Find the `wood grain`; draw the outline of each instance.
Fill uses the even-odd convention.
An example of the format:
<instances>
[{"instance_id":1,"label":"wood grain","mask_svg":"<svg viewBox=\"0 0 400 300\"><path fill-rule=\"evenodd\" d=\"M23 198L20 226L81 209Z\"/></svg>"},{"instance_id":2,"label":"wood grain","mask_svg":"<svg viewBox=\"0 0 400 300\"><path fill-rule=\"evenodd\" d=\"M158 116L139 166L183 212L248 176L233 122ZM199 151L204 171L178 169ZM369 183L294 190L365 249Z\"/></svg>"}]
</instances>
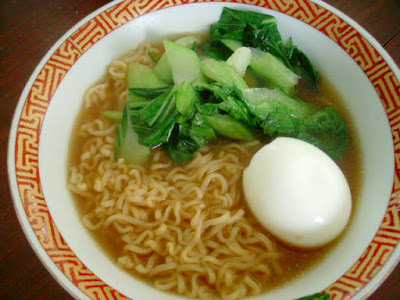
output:
<instances>
[{"instance_id":1,"label":"wood grain","mask_svg":"<svg viewBox=\"0 0 400 300\"><path fill-rule=\"evenodd\" d=\"M398 33L400 28L400 17L399 19L400 4L400 0L361 0L357 1L339 0L328 0L330 1L325 1L346 14L357 22L376 38L380 43L384 45Z\"/></svg>"},{"instance_id":2,"label":"wood grain","mask_svg":"<svg viewBox=\"0 0 400 300\"><path fill-rule=\"evenodd\" d=\"M0 188L0 203L2 208L0 212L0 299L72 299L66 291L57 283L43 266L31 248L22 231L15 213L9 191L7 178L6 157L9 127L14 110L25 83L36 66L52 45L70 28L77 22L96 9L109 2L104 0L91 1L79 0L55 0L51 1L33 0L24 1L0 0L0 145L1 149ZM349 15L373 35L385 48L397 63L400 64L400 0L329 0L328 3ZM385 282L369 299L375 300L382 299L400 299L400 264Z\"/></svg>"}]
</instances>

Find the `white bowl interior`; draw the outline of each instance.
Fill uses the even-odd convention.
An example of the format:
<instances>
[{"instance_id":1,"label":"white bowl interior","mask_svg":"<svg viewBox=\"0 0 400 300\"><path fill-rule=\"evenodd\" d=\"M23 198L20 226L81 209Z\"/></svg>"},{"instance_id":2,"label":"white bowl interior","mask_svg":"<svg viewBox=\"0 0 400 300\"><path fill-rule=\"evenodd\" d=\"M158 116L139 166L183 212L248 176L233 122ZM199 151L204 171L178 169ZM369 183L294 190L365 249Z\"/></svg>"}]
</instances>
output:
<instances>
[{"instance_id":1,"label":"white bowl interior","mask_svg":"<svg viewBox=\"0 0 400 300\"><path fill-rule=\"evenodd\" d=\"M136 299L176 299L176 295L167 295L134 278L116 266L106 254L100 249L87 230L82 226L72 197L67 188L67 154L70 136L76 116L82 105L82 96L86 89L103 76L108 65L113 59L134 48L143 40L157 40L164 36L177 33L208 31L209 25L218 20L223 6L235 7L267 13L277 17L280 30L284 38L293 37L295 43L309 55L321 73L327 77L345 100L352 117L361 142L365 174L364 181L351 227L345 236L320 264L303 276L287 285L253 299L293 299L324 289L345 273L365 250L379 227L386 210L391 191L394 165L392 138L386 115L376 92L364 73L345 51L323 34L298 20L282 14L255 6L220 3L207 4L205 3L173 7L145 15L120 27L99 41L78 60L66 75L56 92L49 106L41 133L39 157L39 165L44 196L56 225L70 247L88 268L104 281L127 296Z\"/></svg>"}]
</instances>

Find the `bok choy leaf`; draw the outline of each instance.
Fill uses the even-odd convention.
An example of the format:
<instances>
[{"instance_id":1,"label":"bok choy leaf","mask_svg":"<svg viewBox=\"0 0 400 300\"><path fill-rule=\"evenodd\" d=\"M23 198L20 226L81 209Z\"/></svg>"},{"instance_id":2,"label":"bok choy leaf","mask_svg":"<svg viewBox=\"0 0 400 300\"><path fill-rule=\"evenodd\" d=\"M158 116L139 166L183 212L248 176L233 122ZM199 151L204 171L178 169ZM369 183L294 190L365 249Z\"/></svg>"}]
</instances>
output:
<instances>
[{"instance_id":1,"label":"bok choy leaf","mask_svg":"<svg viewBox=\"0 0 400 300\"><path fill-rule=\"evenodd\" d=\"M331 299L331 295L329 294L321 293L318 293L314 294L307 296L296 299L297 300L329 300Z\"/></svg>"},{"instance_id":2,"label":"bok choy leaf","mask_svg":"<svg viewBox=\"0 0 400 300\"><path fill-rule=\"evenodd\" d=\"M138 134L134 131L132 120L129 111L128 105L125 105L121 122L119 126L116 142L114 155L114 159L117 160L120 158L124 158L126 163L131 164L135 164L144 165L148 160L150 156L151 152L149 148L139 143L139 139Z\"/></svg>"},{"instance_id":3,"label":"bok choy leaf","mask_svg":"<svg viewBox=\"0 0 400 300\"><path fill-rule=\"evenodd\" d=\"M243 11L231 9L225 7L218 22L211 26L211 34L213 41L212 47L210 45L207 53L212 53L216 56L220 56L221 50L224 49L217 41L229 39L241 42L244 46L249 47L257 48L263 51L270 53L279 59L292 71L298 75L302 76L309 80L314 88L318 88L318 73L306 54L293 44L291 39L285 44L278 29L276 18L272 16L250 11Z\"/></svg>"},{"instance_id":4,"label":"bok choy leaf","mask_svg":"<svg viewBox=\"0 0 400 300\"><path fill-rule=\"evenodd\" d=\"M140 111L140 119L138 123L142 122L148 125L149 129L149 134L146 136L141 138L141 143L145 145L153 148L169 141L175 122L175 118L178 113L176 106L175 88L171 88L170 90L166 91L155 99Z\"/></svg>"},{"instance_id":5,"label":"bok choy leaf","mask_svg":"<svg viewBox=\"0 0 400 300\"><path fill-rule=\"evenodd\" d=\"M163 86L165 87L153 88L131 88L129 89L129 93L134 94L134 95L150 99L153 99L157 97L166 91L167 91L172 88L170 87L172 86Z\"/></svg>"}]
</instances>

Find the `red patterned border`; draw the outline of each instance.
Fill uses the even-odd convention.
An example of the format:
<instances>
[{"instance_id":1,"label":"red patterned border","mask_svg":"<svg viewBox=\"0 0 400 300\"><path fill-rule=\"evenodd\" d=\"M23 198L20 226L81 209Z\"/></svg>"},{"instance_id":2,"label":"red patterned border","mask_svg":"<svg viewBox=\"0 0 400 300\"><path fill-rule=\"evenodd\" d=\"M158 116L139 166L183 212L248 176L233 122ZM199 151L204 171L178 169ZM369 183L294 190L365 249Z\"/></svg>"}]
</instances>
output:
<instances>
[{"instance_id":1,"label":"red patterned border","mask_svg":"<svg viewBox=\"0 0 400 300\"><path fill-rule=\"evenodd\" d=\"M54 223L42 193L38 164L38 154L40 133L49 103L65 75L81 55L107 34L133 19L150 12L175 5L205 1L154 0L140 1L127 0L113 6L89 20L70 36L53 54L42 69L31 87L18 123L15 148L15 160L17 184L27 217L41 245L56 265L73 283L92 299L127 299L126 297L102 281L81 262L62 237ZM400 190L400 137L400 84L393 72L378 51L354 28L332 12L308 0L276 0L258 1L245 0L241 1L230 1L256 5L275 10L294 17L312 26L333 40L354 59L366 74L378 93L387 112L393 135L395 150L395 177L393 195L398 194ZM355 263L351 269L325 291L332 294L334 299L347 299L353 296L375 276L389 258L400 240L400 203L397 197L393 197L390 201L385 217L376 236L360 259Z\"/></svg>"}]
</instances>

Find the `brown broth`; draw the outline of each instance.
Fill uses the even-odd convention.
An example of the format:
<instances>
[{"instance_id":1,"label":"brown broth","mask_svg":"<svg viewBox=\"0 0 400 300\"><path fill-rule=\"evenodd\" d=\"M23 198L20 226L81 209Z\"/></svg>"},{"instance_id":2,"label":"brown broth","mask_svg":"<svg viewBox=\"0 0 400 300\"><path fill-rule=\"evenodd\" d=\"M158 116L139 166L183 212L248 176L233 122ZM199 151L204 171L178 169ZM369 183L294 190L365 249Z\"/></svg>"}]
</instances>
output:
<instances>
[{"instance_id":1,"label":"brown broth","mask_svg":"<svg viewBox=\"0 0 400 300\"><path fill-rule=\"evenodd\" d=\"M348 127L351 138L351 144L343 159L337 162L344 173L350 185L353 201L353 216L356 209L363 179L362 156L359 139L351 118L350 112L346 109L345 104L338 93L325 77L320 78L320 87L318 93L308 90L304 84L300 84L296 92L296 97L309 101L320 107L332 104L335 105L339 112L344 118ZM340 237L323 248L314 250L303 250L289 247L284 245L277 240L271 237L276 243L284 258L281 261L282 274L278 277L274 277L268 287L263 287L265 291L284 285L305 273L317 265L337 244L346 233L346 230ZM77 134L79 128L85 121L98 117L97 112L92 111L88 113L80 112L75 123L75 127L71 139L69 153L69 166L76 165L79 159L81 148L85 140ZM98 243L100 248L108 254L114 262L120 253L123 246L121 242L115 239L115 232L112 228L100 231L91 231L93 237ZM74 195L76 206L81 217L87 213L90 209L90 205L85 204L78 196ZM243 201L242 205L254 226L270 236L257 222L255 218L250 212ZM114 98L110 95L110 102ZM251 80L251 75L246 78ZM350 223L347 228L352 225L350 220ZM258 84L253 81L253 85ZM114 107L110 104L109 108Z\"/></svg>"}]
</instances>

